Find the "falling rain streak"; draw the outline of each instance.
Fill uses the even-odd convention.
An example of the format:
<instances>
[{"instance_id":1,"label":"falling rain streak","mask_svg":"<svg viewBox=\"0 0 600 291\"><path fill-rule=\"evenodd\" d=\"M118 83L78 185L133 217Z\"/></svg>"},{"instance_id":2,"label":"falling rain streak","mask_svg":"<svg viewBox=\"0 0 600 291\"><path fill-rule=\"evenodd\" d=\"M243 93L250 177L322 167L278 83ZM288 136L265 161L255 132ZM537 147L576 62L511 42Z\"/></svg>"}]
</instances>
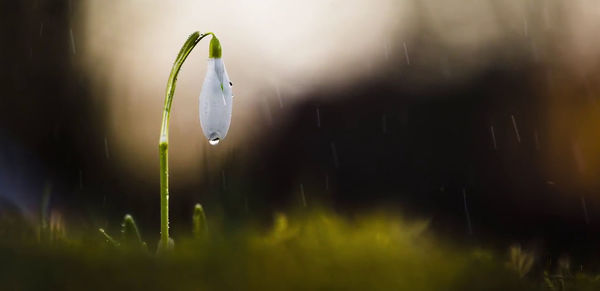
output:
<instances>
[{"instance_id":1,"label":"falling rain streak","mask_svg":"<svg viewBox=\"0 0 600 291\"><path fill-rule=\"evenodd\" d=\"M410 65L410 61L407 47L406 42L403 42L403 44L405 56L406 61L407 65Z\"/></svg>"},{"instance_id":2,"label":"falling rain streak","mask_svg":"<svg viewBox=\"0 0 600 291\"><path fill-rule=\"evenodd\" d=\"M226 179L225 172L223 169L221 173L222 179L222 184L223 190L226 190L227 186L226 188L227 183L226 185Z\"/></svg>"},{"instance_id":3,"label":"falling rain streak","mask_svg":"<svg viewBox=\"0 0 600 291\"><path fill-rule=\"evenodd\" d=\"M493 149L496 150L497 150L497 145L495 133L493 125L491 126L490 127L490 131L493 145Z\"/></svg>"},{"instance_id":4,"label":"falling rain streak","mask_svg":"<svg viewBox=\"0 0 600 291\"><path fill-rule=\"evenodd\" d=\"M263 105L265 117L269 126L272 126L273 124L273 119L271 109L266 98L267 97L263 98Z\"/></svg>"},{"instance_id":5,"label":"falling rain streak","mask_svg":"<svg viewBox=\"0 0 600 291\"><path fill-rule=\"evenodd\" d=\"M572 148L573 154L577 168L579 172L580 173L584 173L586 165L585 166L585 161L580 147L578 143L573 143Z\"/></svg>"},{"instance_id":6,"label":"falling rain streak","mask_svg":"<svg viewBox=\"0 0 600 291\"><path fill-rule=\"evenodd\" d=\"M333 161L334 161L334 165L336 169L339 168L339 162L336 148L334 142L331 142L330 145L332 153Z\"/></svg>"},{"instance_id":7,"label":"falling rain streak","mask_svg":"<svg viewBox=\"0 0 600 291\"><path fill-rule=\"evenodd\" d=\"M382 133L385 134L386 134L387 130L387 127L386 116L384 113L382 116L382 125L381 123L382 129Z\"/></svg>"},{"instance_id":8,"label":"falling rain streak","mask_svg":"<svg viewBox=\"0 0 600 291\"><path fill-rule=\"evenodd\" d=\"M446 78L451 76L451 72L449 66L448 57L440 57L440 65L442 74L446 77Z\"/></svg>"},{"instance_id":9,"label":"falling rain streak","mask_svg":"<svg viewBox=\"0 0 600 291\"><path fill-rule=\"evenodd\" d=\"M329 177L326 173L325 178L325 189L328 190L329 190Z\"/></svg>"},{"instance_id":10,"label":"falling rain streak","mask_svg":"<svg viewBox=\"0 0 600 291\"><path fill-rule=\"evenodd\" d=\"M317 108L316 106L316 111L317 127L320 128L321 126L320 111L318 106Z\"/></svg>"},{"instance_id":11,"label":"falling rain streak","mask_svg":"<svg viewBox=\"0 0 600 291\"><path fill-rule=\"evenodd\" d=\"M283 101L281 95L281 94L279 86L276 86L276 94L279 102L280 108L283 108Z\"/></svg>"},{"instance_id":12,"label":"falling rain streak","mask_svg":"<svg viewBox=\"0 0 600 291\"><path fill-rule=\"evenodd\" d=\"M463 188L462 190L464 206L465 213L467 222L468 234L471 235L472 235L472 229L471 220L469 212L467 205L466 196L466 190Z\"/></svg>"},{"instance_id":13,"label":"falling rain streak","mask_svg":"<svg viewBox=\"0 0 600 291\"><path fill-rule=\"evenodd\" d=\"M590 222L588 214L587 206L586 202L585 197L582 196L581 198L581 202L584 216L586 224L589 224Z\"/></svg>"},{"instance_id":14,"label":"falling rain streak","mask_svg":"<svg viewBox=\"0 0 600 291\"><path fill-rule=\"evenodd\" d=\"M73 54L76 54L76 49L74 37L72 27L69 31L70 35L70 39L72 51Z\"/></svg>"},{"instance_id":15,"label":"falling rain streak","mask_svg":"<svg viewBox=\"0 0 600 291\"><path fill-rule=\"evenodd\" d=\"M42 21L40 24L39 36L41 37L43 33L44 25Z\"/></svg>"},{"instance_id":16,"label":"falling rain streak","mask_svg":"<svg viewBox=\"0 0 600 291\"><path fill-rule=\"evenodd\" d=\"M521 143L521 139L517 125L514 115L511 115L511 118L512 122L516 137L518 143Z\"/></svg>"},{"instance_id":17,"label":"falling rain streak","mask_svg":"<svg viewBox=\"0 0 600 291\"><path fill-rule=\"evenodd\" d=\"M535 130L534 133L534 139L536 150L539 150L540 148L539 136L537 130Z\"/></svg>"},{"instance_id":18,"label":"falling rain streak","mask_svg":"<svg viewBox=\"0 0 600 291\"><path fill-rule=\"evenodd\" d=\"M105 156L108 160L110 158L109 149L107 138L105 136L104 140Z\"/></svg>"},{"instance_id":19,"label":"falling rain streak","mask_svg":"<svg viewBox=\"0 0 600 291\"><path fill-rule=\"evenodd\" d=\"M82 189L83 189L83 174L81 168L79 171L79 188Z\"/></svg>"},{"instance_id":20,"label":"falling rain streak","mask_svg":"<svg viewBox=\"0 0 600 291\"><path fill-rule=\"evenodd\" d=\"M305 207L307 206L306 198L305 196L303 184L300 184L300 190L302 206Z\"/></svg>"},{"instance_id":21,"label":"falling rain streak","mask_svg":"<svg viewBox=\"0 0 600 291\"><path fill-rule=\"evenodd\" d=\"M391 47L390 41L386 40L384 42L384 56L387 61L389 58Z\"/></svg>"}]
</instances>

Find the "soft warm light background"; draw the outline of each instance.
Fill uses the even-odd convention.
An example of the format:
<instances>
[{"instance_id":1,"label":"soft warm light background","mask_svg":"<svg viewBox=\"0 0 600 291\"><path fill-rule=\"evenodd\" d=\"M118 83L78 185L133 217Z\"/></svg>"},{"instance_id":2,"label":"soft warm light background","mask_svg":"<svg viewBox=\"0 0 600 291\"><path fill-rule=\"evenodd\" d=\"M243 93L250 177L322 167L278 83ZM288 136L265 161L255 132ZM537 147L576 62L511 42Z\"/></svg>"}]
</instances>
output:
<instances>
[{"instance_id":1,"label":"soft warm light background","mask_svg":"<svg viewBox=\"0 0 600 291\"><path fill-rule=\"evenodd\" d=\"M408 27L398 29L400 23L410 19L407 9L397 1L336 1L88 1L83 10L86 29L84 49L85 66L95 77L102 99L108 102L109 129L107 134L111 152L130 161L127 165L134 172L156 163L156 148L166 81L176 54L188 35L195 30L215 32L221 40L225 63L234 84L234 109L232 127L225 141L217 147L210 147L211 155L223 153L236 144L242 144L249 136L268 135L267 129L252 125L254 116L261 113L266 98L281 98L285 109L291 106L303 92L322 86L337 86L354 79L367 77L365 68L384 61L384 43L400 36ZM198 99L206 64L208 41L204 39L191 54L180 73L171 120L171 164L174 172L189 170L191 166L200 164L207 141L202 137L198 114Z\"/></svg>"},{"instance_id":2,"label":"soft warm light background","mask_svg":"<svg viewBox=\"0 0 600 291\"><path fill-rule=\"evenodd\" d=\"M525 43L540 62L551 62L578 75L585 75L598 66L600 25L600 7L595 0L560 1L556 0L525 1L521 0L492 1L468 0L387 0L223 1L195 1L87 0L79 11L85 30L78 52L83 68L92 75L98 98L107 103L108 126L107 139L113 157L125 159L124 166L133 173L143 173L157 166L157 142L166 81L176 54L189 33L195 30L216 32L222 42L224 59L234 84L234 109L232 127L227 138L217 147L210 147L202 135L198 119L198 98L206 64L208 40L202 41L186 62L179 77L171 123L171 167L175 173L193 173L207 155L217 157L226 153L234 147L244 147L257 138L268 138L270 128L255 122L257 116L264 113L264 101L280 98L285 112L301 98L309 97L312 90L323 90L369 79L377 69L400 64L388 60L409 57L415 51L427 50L432 58L439 58L438 52L451 53L466 62L452 73L454 78L464 77L485 65L489 56ZM440 45L436 48L414 47L411 40L425 31ZM411 58L412 66L418 66L420 60Z\"/></svg>"}]
</instances>

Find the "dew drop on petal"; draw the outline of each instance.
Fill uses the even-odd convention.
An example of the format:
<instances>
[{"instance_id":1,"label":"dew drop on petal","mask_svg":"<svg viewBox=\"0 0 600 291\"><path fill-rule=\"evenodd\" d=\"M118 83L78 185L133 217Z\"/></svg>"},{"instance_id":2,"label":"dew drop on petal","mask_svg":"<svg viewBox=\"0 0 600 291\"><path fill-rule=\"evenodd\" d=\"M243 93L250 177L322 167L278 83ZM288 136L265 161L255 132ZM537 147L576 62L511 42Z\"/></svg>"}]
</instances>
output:
<instances>
[{"instance_id":1,"label":"dew drop on petal","mask_svg":"<svg viewBox=\"0 0 600 291\"><path fill-rule=\"evenodd\" d=\"M215 138L209 139L209 144L215 146L213 145L217 145L220 141L220 138L216 137Z\"/></svg>"}]
</instances>

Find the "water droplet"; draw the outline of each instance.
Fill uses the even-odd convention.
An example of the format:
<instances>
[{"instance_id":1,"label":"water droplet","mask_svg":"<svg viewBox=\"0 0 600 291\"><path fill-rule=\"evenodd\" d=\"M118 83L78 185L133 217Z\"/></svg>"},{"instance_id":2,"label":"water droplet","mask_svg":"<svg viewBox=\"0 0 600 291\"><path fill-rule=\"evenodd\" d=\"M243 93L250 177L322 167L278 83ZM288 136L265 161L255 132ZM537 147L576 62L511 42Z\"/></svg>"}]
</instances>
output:
<instances>
[{"instance_id":1,"label":"water droplet","mask_svg":"<svg viewBox=\"0 0 600 291\"><path fill-rule=\"evenodd\" d=\"M217 145L220 141L220 138L216 137L209 139L209 144L215 146L213 145Z\"/></svg>"}]
</instances>

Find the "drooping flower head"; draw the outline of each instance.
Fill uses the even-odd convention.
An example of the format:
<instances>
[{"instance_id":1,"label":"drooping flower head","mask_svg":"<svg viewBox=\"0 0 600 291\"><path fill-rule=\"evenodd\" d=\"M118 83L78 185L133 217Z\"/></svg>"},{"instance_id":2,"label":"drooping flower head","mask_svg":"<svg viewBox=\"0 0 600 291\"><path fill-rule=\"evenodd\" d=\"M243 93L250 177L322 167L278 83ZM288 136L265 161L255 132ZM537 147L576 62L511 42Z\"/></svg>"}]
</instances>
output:
<instances>
[{"instance_id":1,"label":"drooping flower head","mask_svg":"<svg viewBox=\"0 0 600 291\"><path fill-rule=\"evenodd\" d=\"M216 145L221 140L226 137L231 121L232 107L232 83L228 77L222 57L222 52L219 40L213 35L209 48L209 59L206 74L199 98L200 100L199 110L201 126L204 134L211 145Z\"/></svg>"}]
</instances>

